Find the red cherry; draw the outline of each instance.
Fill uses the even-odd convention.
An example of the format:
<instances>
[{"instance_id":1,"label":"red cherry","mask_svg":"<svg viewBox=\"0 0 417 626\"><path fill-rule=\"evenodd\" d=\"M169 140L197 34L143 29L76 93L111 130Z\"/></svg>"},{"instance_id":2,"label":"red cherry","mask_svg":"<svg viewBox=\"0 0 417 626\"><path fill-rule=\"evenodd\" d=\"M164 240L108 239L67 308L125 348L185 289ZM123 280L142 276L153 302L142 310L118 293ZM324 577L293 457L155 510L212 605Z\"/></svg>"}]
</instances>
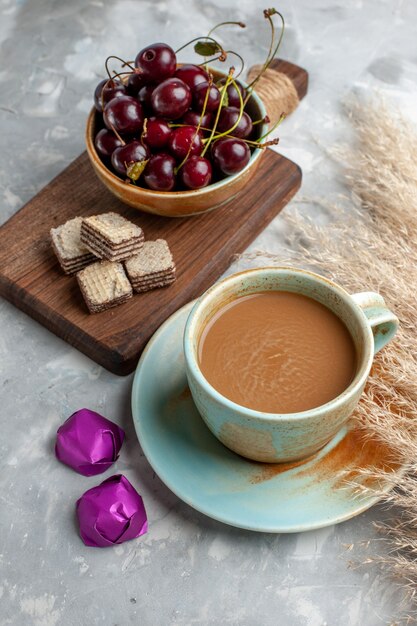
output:
<instances>
[{"instance_id":1,"label":"red cherry","mask_svg":"<svg viewBox=\"0 0 417 626\"><path fill-rule=\"evenodd\" d=\"M126 176L127 167L132 163L143 161L149 158L150 154L148 148L139 141L135 140L120 147L114 150L111 157L111 163L116 171L123 176Z\"/></svg>"},{"instance_id":2,"label":"red cherry","mask_svg":"<svg viewBox=\"0 0 417 626\"><path fill-rule=\"evenodd\" d=\"M218 132L226 132L234 126L239 116L239 109L230 106L222 108L217 127ZM253 127L251 117L244 111L238 124L230 134L235 137L246 138L251 134Z\"/></svg>"},{"instance_id":3,"label":"red cherry","mask_svg":"<svg viewBox=\"0 0 417 626\"><path fill-rule=\"evenodd\" d=\"M219 90L214 84L209 87L208 83L201 82L195 87L193 91L193 98L194 108L198 111L202 113L207 92L209 89L209 93L206 104L206 112L212 112L217 110L220 103L221 95Z\"/></svg>"},{"instance_id":4,"label":"red cherry","mask_svg":"<svg viewBox=\"0 0 417 626\"><path fill-rule=\"evenodd\" d=\"M103 119L105 124L110 130L114 130L121 134L131 134L139 132L142 130L144 116L141 104L134 98L130 96L121 96L110 101L105 107L103 114Z\"/></svg>"},{"instance_id":5,"label":"red cherry","mask_svg":"<svg viewBox=\"0 0 417 626\"><path fill-rule=\"evenodd\" d=\"M112 132L106 129L101 129L97 134L94 141L97 150L99 154L103 157L110 157L115 149L123 145L120 139Z\"/></svg>"},{"instance_id":6,"label":"red cherry","mask_svg":"<svg viewBox=\"0 0 417 626\"><path fill-rule=\"evenodd\" d=\"M180 118L187 110L190 106L192 97L190 87L181 80L177 78L169 78L158 85L154 90L151 96L151 101L152 107L156 115L167 118L172 120Z\"/></svg>"},{"instance_id":7,"label":"red cherry","mask_svg":"<svg viewBox=\"0 0 417 626\"><path fill-rule=\"evenodd\" d=\"M174 171L176 163L174 158L169 154L161 152L152 156L147 165L144 172L144 180L148 187L154 190L161 191L171 191L175 185L175 175Z\"/></svg>"},{"instance_id":8,"label":"red cherry","mask_svg":"<svg viewBox=\"0 0 417 626\"><path fill-rule=\"evenodd\" d=\"M147 119L146 124L146 130L141 137L150 148L158 149L166 146L172 133L172 131L167 122L160 118L152 117Z\"/></svg>"},{"instance_id":9,"label":"red cherry","mask_svg":"<svg viewBox=\"0 0 417 626\"><path fill-rule=\"evenodd\" d=\"M196 65L190 64L184 64L177 68L175 73L175 77L179 78L184 82L193 90L199 83L204 82L208 82L209 76L207 72L200 67Z\"/></svg>"},{"instance_id":10,"label":"red cherry","mask_svg":"<svg viewBox=\"0 0 417 626\"><path fill-rule=\"evenodd\" d=\"M135 58L135 66L139 69L144 80L148 81L159 82L173 76L176 69L176 56L174 51L171 47L164 43L154 43L142 49Z\"/></svg>"},{"instance_id":11,"label":"red cherry","mask_svg":"<svg viewBox=\"0 0 417 626\"><path fill-rule=\"evenodd\" d=\"M191 110L187 111L182 119L183 123L188 125L197 126L201 119L201 127L210 129L212 124L213 118L213 113L205 113L202 117L201 114Z\"/></svg>"},{"instance_id":12,"label":"red cherry","mask_svg":"<svg viewBox=\"0 0 417 626\"><path fill-rule=\"evenodd\" d=\"M192 126L177 127L171 131L171 135L168 142L169 151L179 160L184 159L189 152L190 155L200 155L203 149L202 136L200 131L196 134L196 127ZM189 149L192 144L190 152Z\"/></svg>"},{"instance_id":13,"label":"red cherry","mask_svg":"<svg viewBox=\"0 0 417 626\"><path fill-rule=\"evenodd\" d=\"M227 94L228 98L228 106L236 107L236 108L240 109L240 101L237 90L234 84L230 83L226 89ZM242 97L242 100L245 100L247 93L246 89L240 83L236 81L236 85L237 85ZM224 85L226 79L221 79L219 82L220 85Z\"/></svg>"},{"instance_id":14,"label":"red cherry","mask_svg":"<svg viewBox=\"0 0 417 626\"><path fill-rule=\"evenodd\" d=\"M96 108L99 112L103 112L103 108L111 99L126 95L127 90L124 84L120 81L116 79L113 80L103 79L97 86L94 93L94 103Z\"/></svg>"},{"instance_id":15,"label":"red cherry","mask_svg":"<svg viewBox=\"0 0 417 626\"><path fill-rule=\"evenodd\" d=\"M143 78L140 74L136 73L131 73L128 78L127 83L127 93L133 97L137 97L140 89L144 86L145 82Z\"/></svg>"},{"instance_id":16,"label":"red cherry","mask_svg":"<svg viewBox=\"0 0 417 626\"><path fill-rule=\"evenodd\" d=\"M232 137L225 137L218 140L213 144L211 152L212 152L213 163L226 175L232 175L238 173L246 166L250 159L251 153L246 143L240 139Z\"/></svg>"},{"instance_id":17,"label":"red cherry","mask_svg":"<svg viewBox=\"0 0 417 626\"><path fill-rule=\"evenodd\" d=\"M150 109L151 107L151 97L153 92L155 88L155 85L146 85L142 87L141 87L138 93L138 99L142 105L145 109Z\"/></svg>"},{"instance_id":18,"label":"red cherry","mask_svg":"<svg viewBox=\"0 0 417 626\"><path fill-rule=\"evenodd\" d=\"M187 160L180 170L180 174L181 180L186 187L190 189L198 189L206 186L211 182L212 174L212 167L210 161L203 157L194 155Z\"/></svg>"}]
</instances>

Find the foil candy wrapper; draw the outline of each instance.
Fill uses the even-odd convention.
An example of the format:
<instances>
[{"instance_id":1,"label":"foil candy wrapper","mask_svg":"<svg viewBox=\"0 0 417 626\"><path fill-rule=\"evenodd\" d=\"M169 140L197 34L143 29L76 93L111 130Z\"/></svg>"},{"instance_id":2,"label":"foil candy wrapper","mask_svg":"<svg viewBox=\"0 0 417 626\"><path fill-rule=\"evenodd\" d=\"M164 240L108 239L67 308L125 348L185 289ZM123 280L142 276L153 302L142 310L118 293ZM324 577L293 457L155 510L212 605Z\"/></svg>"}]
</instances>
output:
<instances>
[{"instance_id":1,"label":"foil candy wrapper","mask_svg":"<svg viewBox=\"0 0 417 626\"><path fill-rule=\"evenodd\" d=\"M121 543L138 537L147 532L148 528L147 517L142 498L127 479L122 475L116 475L107 479L99 485L86 491L77 502L76 509L79 525L81 538L86 545L97 547L106 547Z\"/></svg>"},{"instance_id":2,"label":"foil candy wrapper","mask_svg":"<svg viewBox=\"0 0 417 626\"><path fill-rule=\"evenodd\" d=\"M125 435L124 431L114 423L94 411L85 408L77 411L66 420L57 431L55 451L56 457L62 462L81 474L88 476L96 475L104 472L117 460Z\"/></svg>"}]
</instances>

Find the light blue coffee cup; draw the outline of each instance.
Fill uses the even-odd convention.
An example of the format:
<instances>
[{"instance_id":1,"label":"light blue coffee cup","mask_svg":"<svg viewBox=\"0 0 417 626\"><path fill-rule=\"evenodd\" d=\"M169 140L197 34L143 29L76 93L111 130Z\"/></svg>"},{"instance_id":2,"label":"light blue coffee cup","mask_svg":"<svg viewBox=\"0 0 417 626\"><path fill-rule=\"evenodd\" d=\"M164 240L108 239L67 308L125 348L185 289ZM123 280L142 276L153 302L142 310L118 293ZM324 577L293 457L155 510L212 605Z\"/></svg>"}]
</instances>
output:
<instances>
[{"instance_id":1,"label":"light blue coffee cup","mask_svg":"<svg viewBox=\"0 0 417 626\"><path fill-rule=\"evenodd\" d=\"M184 333L184 352L188 382L196 407L210 430L223 444L238 454L253 460L265 462L287 462L302 459L315 453L330 441L346 423L359 401L372 366L374 354L386 345L396 333L398 326L398 319L386 306L382 297L378 293L367 292L350 295L343 288L319 275L299 269L280 267L265 267L235 274L215 284L199 298L189 314ZM264 291L284 291L302 294L319 302L327 307L339 317L349 330L355 345L358 365L355 377L347 389L333 400L319 407L298 413L284 414L265 413L238 405L220 394L204 377L198 364L198 346L203 329L214 314L232 300L242 296ZM298 392L303 393L302 386Z\"/></svg>"}]
</instances>

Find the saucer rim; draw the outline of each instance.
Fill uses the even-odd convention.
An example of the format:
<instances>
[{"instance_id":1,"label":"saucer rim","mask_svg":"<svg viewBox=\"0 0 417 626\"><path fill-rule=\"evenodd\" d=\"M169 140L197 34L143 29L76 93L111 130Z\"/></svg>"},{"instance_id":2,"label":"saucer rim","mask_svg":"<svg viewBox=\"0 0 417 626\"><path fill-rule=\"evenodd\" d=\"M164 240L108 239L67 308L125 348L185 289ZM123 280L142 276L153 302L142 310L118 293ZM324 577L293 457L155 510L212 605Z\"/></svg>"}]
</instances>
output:
<instances>
[{"instance_id":1,"label":"saucer rim","mask_svg":"<svg viewBox=\"0 0 417 626\"><path fill-rule=\"evenodd\" d=\"M141 373L149 352L152 351L160 336L168 326L176 324L177 320L187 309L191 310L197 300L193 300L179 308L158 328L147 344L138 362L133 379L131 395L131 410L135 432L144 455L152 469L163 483L181 500L196 510L210 518L233 527L251 531L275 534L288 534L316 530L344 522L357 516L366 511L382 499L383 495L393 489L388 482L385 487L381 488L375 496L368 496L362 499L364 503L353 511L349 511L345 515L333 516L322 523L309 523L287 526L270 526L266 524L250 525L244 524L227 516L221 516L212 512L209 507L205 507L182 493L182 489L177 489L175 484L159 468L154 456L146 444L146 437L142 437L141 428L141 422L138 412L138 403ZM243 456L241 462L245 462ZM402 467L398 472L402 473ZM358 497L356 501L361 501Z\"/></svg>"}]
</instances>

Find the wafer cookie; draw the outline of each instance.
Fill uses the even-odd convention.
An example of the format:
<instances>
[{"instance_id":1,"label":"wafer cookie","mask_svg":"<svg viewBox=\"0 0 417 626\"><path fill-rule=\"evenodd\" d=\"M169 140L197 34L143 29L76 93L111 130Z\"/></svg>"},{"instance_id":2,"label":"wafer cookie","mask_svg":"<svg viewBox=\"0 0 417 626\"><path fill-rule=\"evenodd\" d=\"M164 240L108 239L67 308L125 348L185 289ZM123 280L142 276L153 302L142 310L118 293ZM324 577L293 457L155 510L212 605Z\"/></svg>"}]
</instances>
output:
<instances>
[{"instance_id":1,"label":"wafer cookie","mask_svg":"<svg viewBox=\"0 0 417 626\"><path fill-rule=\"evenodd\" d=\"M57 227L50 230L52 247L63 271L67 274L74 274L96 260L95 255L81 242L80 233L82 221L82 217L76 217Z\"/></svg>"},{"instance_id":2,"label":"wafer cookie","mask_svg":"<svg viewBox=\"0 0 417 626\"><path fill-rule=\"evenodd\" d=\"M176 269L174 261L168 245L164 239L159 239L155 241L146 241L138 254L132 257L125 262L126 272L133 287L136 292L143 292L148 290L166 286L174 282Z\"/></svg>"},{"instance_id":3,"label":"wafer cookie","mask_svg":"<svg viewBox=\"0 0 417 626\"><path fill-rule=\"evenodd\" d=\"M122 264L106 261L101 261L93 264L87 267L78 273L76 277L85 301L91 313L97 313L121 304L133 296L132 288L127 277Z\"/></svg>"},{"instance_id":4,"label":"wafer cookie","mask_svg":"<svg viewBox=\"0 0 417 626\"><path fill-rule=\"evenodd\" d=\"M151 276L166 271L175 272L175 266L173 258L167 242L161 238L154 241L146 241L140 251L134 256L126 262L126 270L131 281L139 278Z\"/></svg>"},{"instance_id":5,"label":"wafer cookie","mask_svg":"<svg viewBox=\"0 0 417 626\"><path fill-rule=\"evenodd\" d=\"M81 228L81 240L93 253L101 258L113 261L117 261L124 260L137 253L142 247L144 240L144 235L142 229L120 215L116 213L111 212L103 214L84 218Z\"/></svg>"}]
</instances>

